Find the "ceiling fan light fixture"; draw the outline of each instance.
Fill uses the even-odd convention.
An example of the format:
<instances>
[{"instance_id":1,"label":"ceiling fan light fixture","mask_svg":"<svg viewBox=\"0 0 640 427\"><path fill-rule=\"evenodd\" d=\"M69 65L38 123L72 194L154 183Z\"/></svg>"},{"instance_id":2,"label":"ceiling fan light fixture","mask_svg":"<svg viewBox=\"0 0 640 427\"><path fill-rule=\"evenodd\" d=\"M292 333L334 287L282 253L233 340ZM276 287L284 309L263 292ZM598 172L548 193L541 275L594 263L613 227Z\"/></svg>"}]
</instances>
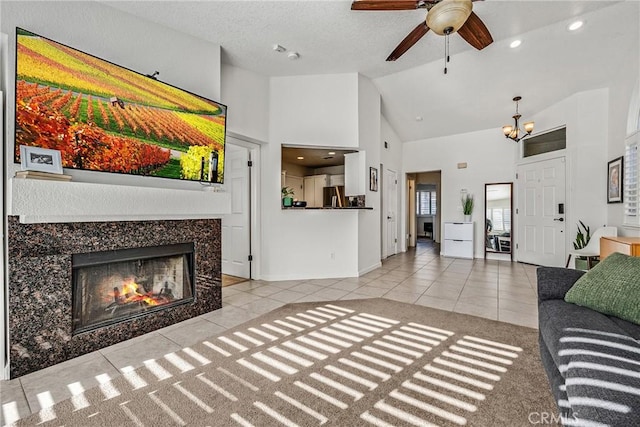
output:
<instances>
[{"instance_id":1,"label":"ceiling fan light fixture","mask_svg":"<svg viewBox=\"0 0 640 427\"><path fill-rule=\"evenodd\" d=\"M454 33L462 27L472 13L472 0L442 0L431 8L427 14L426 21L428 27L437 34L442 35Z\"/></svg>"}]
</instances>

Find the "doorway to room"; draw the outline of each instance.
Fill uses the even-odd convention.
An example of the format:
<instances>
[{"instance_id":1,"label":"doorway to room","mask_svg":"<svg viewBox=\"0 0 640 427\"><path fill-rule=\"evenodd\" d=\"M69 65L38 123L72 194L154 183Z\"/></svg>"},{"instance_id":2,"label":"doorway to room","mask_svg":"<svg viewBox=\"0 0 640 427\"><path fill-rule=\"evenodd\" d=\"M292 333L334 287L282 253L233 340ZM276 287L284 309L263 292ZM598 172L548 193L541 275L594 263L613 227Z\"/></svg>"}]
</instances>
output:
<instances>
[{"instance_id":1,"label":"doorway to room","mask_svg":"<svg viewBox=\"0 0 640 427\"><path fill-rule=\"evenodd\" d=\"M440 195L441 183L441 171L427 171L423 172L416 172L407 174L407 180L406 184L407 192L407 247L415 247L419 241L426 240L436 243L440 243L441 193Z\"/></svg>"},{"instance_id":2,"label":"doorway to room","mask_svg":"<svg viewBox=\"0 0 640 427\"><path fill-rule=\"evenodd\" d=\"M259 145L235 138L229 137L226 144L225 163L225 178L224 185L231 198L231 212L222 218L222 264L223 286L238 283L255 277L255 267L252 262L257 247L255 230L257 210L257 201L255 187L256 183L257 165L256 161L259 157Z\"/></svg>"}]
</instances>

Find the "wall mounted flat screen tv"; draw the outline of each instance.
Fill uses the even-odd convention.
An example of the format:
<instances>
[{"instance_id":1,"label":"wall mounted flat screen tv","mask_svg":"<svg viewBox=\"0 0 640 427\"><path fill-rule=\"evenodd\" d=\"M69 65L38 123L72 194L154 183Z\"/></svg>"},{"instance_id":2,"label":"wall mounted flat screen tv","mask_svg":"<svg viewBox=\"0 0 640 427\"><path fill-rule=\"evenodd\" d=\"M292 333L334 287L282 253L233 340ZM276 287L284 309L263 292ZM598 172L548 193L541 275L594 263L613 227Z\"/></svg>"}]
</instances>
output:
<instances>
[{"instance_id":1,"label":"wall mounted flat screen tv","mask_svg":"<svg viewBox=\"0 0 640 427\"><path fill-rule=\"evenodd\" d=\"M14 161L20 163L20 145L60 150L64 168L120 173L219 183L223 182L227 106L218 103L85 53L22 29L16 28L16 123Z\"/></svg>"}]
</instances>

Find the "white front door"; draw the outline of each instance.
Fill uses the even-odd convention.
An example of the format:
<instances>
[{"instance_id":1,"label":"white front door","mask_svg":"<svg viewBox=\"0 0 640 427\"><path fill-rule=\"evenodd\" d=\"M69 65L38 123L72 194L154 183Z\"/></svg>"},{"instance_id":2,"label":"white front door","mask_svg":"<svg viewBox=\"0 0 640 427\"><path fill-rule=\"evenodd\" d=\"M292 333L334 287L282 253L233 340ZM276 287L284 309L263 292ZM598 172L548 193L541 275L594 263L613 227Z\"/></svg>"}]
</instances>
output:
<instances>
[{"instance_id":1,"label":"white front door","mask_svg":"<svg viewBox=\"0 0 640 427\"><path fill-rule=\"evenodd\" d=\"M249 153L248 149L227 143L225 153L225 171L224 184L231 197L231 213L223 216L222 221L222 273L239 277L250 278L250 264L249 260L250 248L250 191L249 182L250 170L248 165Z\"/></svg>"},{"instance_id":2,"label":"white front door","mask_svg":"<svg viewBox=\"0 0 640 427\"><path fill-rule=\"evenodd\" d=\"M386 257L397 254L397 176L397 172L385 168L384 177L384 191L383 195L384 211L386 214L386 231Z\"/></svg>"},{"instance_id":3,"label":"white front door","mask_svg":"<svg viewBox=\"0 0 640 427\"><path fill-rule=\"evenodd\" d=\"M565 235L565 181L565 157L520 165L517 168L518 208L516 213L518 224L515 240L517 244L516 251L518 261L539 265L563 267L565 263L566 240Z\"/></svg>"}]
</instances>

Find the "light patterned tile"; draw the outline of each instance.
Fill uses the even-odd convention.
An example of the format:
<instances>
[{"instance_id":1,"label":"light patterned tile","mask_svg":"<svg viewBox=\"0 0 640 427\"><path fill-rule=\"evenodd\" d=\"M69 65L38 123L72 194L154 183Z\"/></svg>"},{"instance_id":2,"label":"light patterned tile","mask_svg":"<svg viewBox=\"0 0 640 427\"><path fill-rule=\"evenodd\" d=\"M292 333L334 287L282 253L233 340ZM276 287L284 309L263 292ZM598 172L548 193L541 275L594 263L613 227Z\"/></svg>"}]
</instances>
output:
<instances>
[{"instance_id":1,"label":"light patterned tile","mask_svg":"<svg viewBox=\"0 0 640 427\"><path fill-rule=\"evenodd\" d=\"M169 353L179 351L183 346L195 344L196 340L190 340L189 335L180 339L179 335L184 333L184 329L178 324L163 329L167 334L186 344L180 344L173 340L169 337L156 331L98 350L113 366L120 370L126 367L130 367L137 368L143 366L143 360L160 358ZM210 327L213 332L207 336L215 335L216 331L225 330L220 326L199 318L195 318L197 323L204 322Z\"/></svg>"},{"instance_id":2,"label":"light patterned tile","mask_svg":"<svg viewBox=\"0 0 640 427\"><path fill-rule=\"evenodd\" d=\"M422 294L418 293L413 293L401 292L393 290L383 295L383 298L389 299L405 303L414 304Z\"/></svg>"},{"instance_id":3,"label":"light patterned tile","mask_svg":"<svg viewBox=\"0 0 640 427\"><path fill-rule=\"evenodd\" d=\"M98 378L104 375L114 378L120 375L118 370L99 352L93 352L61 363L21 377L20 379L31 410L36 412L43 408L71 397L72 394L68 386L73 383L79 383L84 390L100 385Z\"/></svg>"},{"instance_id":4,"label":"light patterned tile","mask_svg":"<svg viewBox=\"0 0 640 427\"><path fill-rule=\"evenodd\" d=\"M25 417L31 414L30 408L19 379L13 379L15 380L2 381L0 384L1 393L0 394L0 425L4 426L9 425L21 418Z\"/></svg>"},{"instance_id":5,"label":"light patterned tile","mask_svg":"<svg viewBox=\"0 0 640 427\"><path fill-rule=\"evenodd\" d=\"M448 299L430 296L426 295L422 295L415 303L415 304L448 311L452 311L457 301Z\"/></svg>"},{"instance_id":6,"label":"light patterned tile","mask_svg":"<svg viewBox=\"0 0 640 427\"><path fill-rule=\"evenodd\" d=\"M471 303L463 302L458 301L452 311L463 314L467 314L490 319L494 320L498 320L498 313L497 307L489 307L475 304Z\"/></svg>"}]
</instances>

